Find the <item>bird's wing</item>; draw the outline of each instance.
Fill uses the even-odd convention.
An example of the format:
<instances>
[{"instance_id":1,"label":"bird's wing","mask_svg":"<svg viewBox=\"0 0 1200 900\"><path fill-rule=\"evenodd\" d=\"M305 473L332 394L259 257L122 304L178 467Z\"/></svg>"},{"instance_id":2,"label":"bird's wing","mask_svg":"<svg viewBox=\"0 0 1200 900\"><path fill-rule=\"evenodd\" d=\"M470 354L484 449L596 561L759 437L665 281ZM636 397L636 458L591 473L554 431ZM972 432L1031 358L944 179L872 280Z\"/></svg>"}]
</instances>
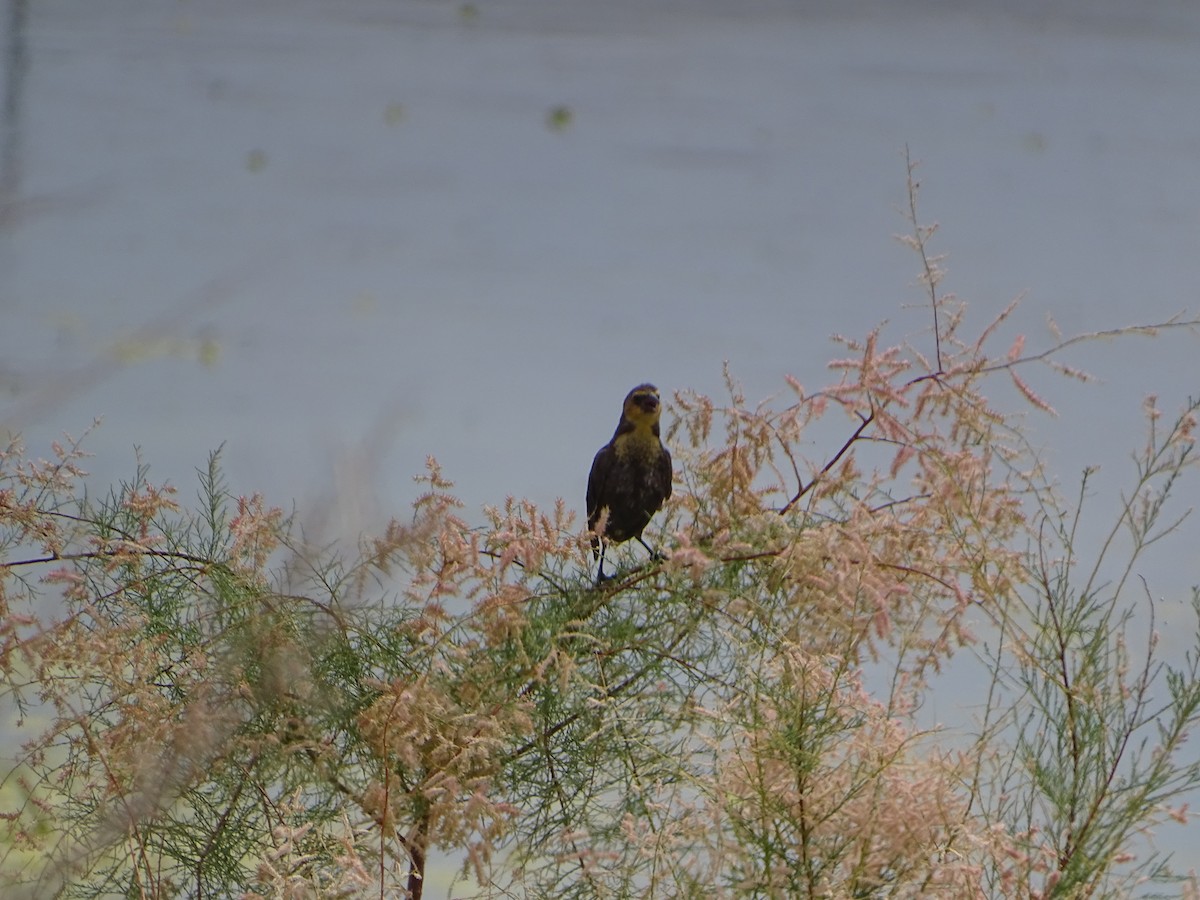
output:
<instances>
[{"instance_id":1,"label":"bird's wing","mask_svg":"<svg viewBox=\"0 0 1200 900\"><path fill-rule=\"evenodd\" d=\"M607 492L607 483L609 474L611 470L615 451L610 443L601 448L594 457L588 480L586 499L587 516L589 528L594 528L600 514L601 499Z\"/></svg>"},{"instance_id":2,"label":"bird's wing","mask_svg":"<svg viewBox=\"0 0 1200 900\"><path fill-rule=\"evenodd\" d=\"M672 490L673 472L671 455L664 446L658 461L658 471L659 477L663 486L663 496L664 502L672 496Z\"/></svg>"}]
</instances>

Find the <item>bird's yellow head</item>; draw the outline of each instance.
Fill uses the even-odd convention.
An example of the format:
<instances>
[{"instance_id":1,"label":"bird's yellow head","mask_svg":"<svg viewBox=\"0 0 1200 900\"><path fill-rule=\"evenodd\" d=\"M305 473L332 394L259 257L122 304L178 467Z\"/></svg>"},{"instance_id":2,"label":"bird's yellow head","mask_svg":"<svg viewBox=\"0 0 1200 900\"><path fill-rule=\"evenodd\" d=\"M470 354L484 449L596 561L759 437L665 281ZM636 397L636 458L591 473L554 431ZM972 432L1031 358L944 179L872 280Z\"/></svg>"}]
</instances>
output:
<instances>
[{"instance_id":1,"label":"bird's yellow head","mask_svg":"<svg viewBox=\"0 0 1200 900\"><path fill-rule=\"evenodd\" d=\"M633 425L635 430L650 430L657 434L658 425L661 415L661 403L658 390L654 385L646 383L638 386L631 390L624 400L623 411L623 418L628 422Z\"/></svg>"}]
</instances>

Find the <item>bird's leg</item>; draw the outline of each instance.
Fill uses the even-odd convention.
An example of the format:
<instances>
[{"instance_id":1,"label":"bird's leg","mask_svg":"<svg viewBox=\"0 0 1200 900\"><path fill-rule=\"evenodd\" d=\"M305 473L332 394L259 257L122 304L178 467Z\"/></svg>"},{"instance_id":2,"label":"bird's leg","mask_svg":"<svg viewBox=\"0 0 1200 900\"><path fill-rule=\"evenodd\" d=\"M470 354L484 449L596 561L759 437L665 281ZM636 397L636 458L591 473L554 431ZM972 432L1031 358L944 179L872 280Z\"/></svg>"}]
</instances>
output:
<instances>
[{"instance_id":1,"label":"bird's leg","mask_svg":"<svg viewBox=\"0 0 1200 900\"><path fill-rule=\"evenodd\" d=\"M641 536L637 534L636 538L650 554L653 561L662 561L666 559L664 555L647 544Z\"/></svg>"},{"instance_id":2,"label":"bird's leg","mask_svg":"<svg viewBox=\"0 0 1200 900\"><path fill-rule=\"evenodd\" d=\"M604 556L606 548L606 544L600 540L600 548L598 554L598 569L596 581L598 587L606 581L611 580L614 576L605 576L603 569Z\"/></svg>"}]
</instances>

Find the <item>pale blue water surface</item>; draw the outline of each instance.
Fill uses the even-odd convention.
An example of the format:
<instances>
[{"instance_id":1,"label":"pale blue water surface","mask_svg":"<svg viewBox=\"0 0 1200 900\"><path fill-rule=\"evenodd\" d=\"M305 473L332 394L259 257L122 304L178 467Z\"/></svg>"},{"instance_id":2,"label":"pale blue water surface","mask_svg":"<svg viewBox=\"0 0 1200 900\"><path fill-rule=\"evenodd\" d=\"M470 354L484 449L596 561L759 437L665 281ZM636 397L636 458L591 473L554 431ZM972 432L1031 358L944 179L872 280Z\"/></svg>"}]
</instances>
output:
<instances>
[{"instance_id":1,"label":"pale blue water surface","mask_svg":"<svg viewBox=\"0 0 1200 900\"><path fill-rule=\"evenodd\" d=\"M891 237L905 229L905 145L920 162L923 216L941 225L933 250L948 253L946 289L968 299L980 324L1024 293L1024 306L1005 336L1028 332L1030 350L1049 345L1048 313L1069 333L1200 313L1200 4L1189 2L858 2L479 0L472 6L429 0L171 0L6 0L3 11L4 99L0 156L0 423L42 454L50 439L104 421L87 442L96 487L132 474L135 444L157 477L194 494L194 470L218 444L235 493L259 492L330 534L350 537L408 509L426 453L438 456L471 514L509 494L580 507L587 464L611 432L624 391L642 380L719 394L726 359L754 402L781 390L785 372L814 388L830 379L831 333L859 335L886 318L889 338L928 341L917 259ZM1200 339L1195 334L1095 345L1066 357L1104 379L1088 388L1033 375L1061 415L1034 424L1064 484L1090 463L1116 475L1141 438L1140 399L1154 390L1169 411L1200 388ZM1200 560L1178 544L1155 577L1156 596L1200 582ZM1163 839L1200 868L1200 830L1194 824ZM948 687L936 718L952 719L959 695Z\"/></svg>"}]
</instances>

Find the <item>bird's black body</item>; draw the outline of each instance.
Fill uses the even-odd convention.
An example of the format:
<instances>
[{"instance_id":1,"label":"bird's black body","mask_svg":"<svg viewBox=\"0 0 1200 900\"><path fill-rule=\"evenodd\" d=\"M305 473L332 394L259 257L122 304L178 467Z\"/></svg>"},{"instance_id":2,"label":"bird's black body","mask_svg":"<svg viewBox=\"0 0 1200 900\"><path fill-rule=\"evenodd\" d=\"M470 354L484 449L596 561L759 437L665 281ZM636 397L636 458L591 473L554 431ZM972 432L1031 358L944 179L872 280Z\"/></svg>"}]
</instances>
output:
<instances>
[{"instance_id":1,"label":"bird's black body","mask_svg":"<svg viewBox=\"0 0 1200 900\"><path fill-rule=\"evenodd\" d=\"M599 561L598 581L603 581L603 542L619 543L634 538L649 548L641 538L644 529L672 492L672 466L670 454L661 443L659 424L661 409L658 392L654 385L644 384L633 389L625 399L620 422L611 440L596 453L589 476L587 491L588 527L599 534L593 539L593 553Z\"/></svg>"}]
</instances>

